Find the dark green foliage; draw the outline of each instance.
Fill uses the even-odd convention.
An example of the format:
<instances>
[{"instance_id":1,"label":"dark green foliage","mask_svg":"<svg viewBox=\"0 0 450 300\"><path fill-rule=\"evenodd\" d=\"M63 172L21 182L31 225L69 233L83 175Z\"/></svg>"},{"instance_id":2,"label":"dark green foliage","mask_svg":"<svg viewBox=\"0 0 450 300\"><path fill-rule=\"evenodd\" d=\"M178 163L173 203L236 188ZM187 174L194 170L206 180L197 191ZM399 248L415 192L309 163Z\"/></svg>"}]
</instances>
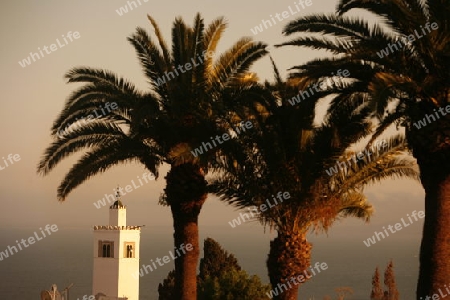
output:
<instances>
[{"instance_id":1,"label":"dark green foliage","mask_svg":"<svg viewBox=\"0 0 450 300\"><path fill-rule=\"evenodd\" d=\"M244 300L256 300L269 299L269 297L265 294L270 291L270 285L263 285L259 277L255 275L249 276L246 271L242 270L232 269L222 273L220 277L213 277L207 276L205 280L198 288L198 300L233 300L237 299Z\"/></svg>"},{"instance_id":2,"label":"dark green foliage","mask_svg":"<svg viewBox=\"0 0 450 300\"><path fill-rule=\"evenodd\" d=\"M232 270L240 271L241 269L234 255L229 253L220 246L221 245L211 238L207 238L204 242L204 257L200 261L200 270L199 279L200 281L205 280L208 276L214 278L219 277L223 274Z\"/></svg>"},{"instance_id":3,"label":"dark green foliage","mask_svg":"<svg viewBox=\"0 0 450 300\"><path fill-rule=\"evenodd\" d=\"M251 276L244 270L240 266L237 260L233 254L229 253L220 246L221 245L211 238L207 238L204 242L204 256L200 261L200 273L197 278L198 288L197 300L233 300L237 299L244 300L253 300L268 299L266 293L270 291L270 285L266 285L262 284L260 278L255 275ZM175 272L171 271L163 282L158 285L159 300L177 300L174 293L175 281Z\"/></svg>"},{"instance_id":4,"label":"dark green foliage","mask_svg":"<svg viewBox=\"0 0 450 300\"><path fill-rule=\"evenodd\" d=\"M158 284L158 288L159 300L174 300L175 298L174 287L175 289L175 270L171 270L168 274L167 278L163 280L163 283Z\"/></svg>"}]
</instances>

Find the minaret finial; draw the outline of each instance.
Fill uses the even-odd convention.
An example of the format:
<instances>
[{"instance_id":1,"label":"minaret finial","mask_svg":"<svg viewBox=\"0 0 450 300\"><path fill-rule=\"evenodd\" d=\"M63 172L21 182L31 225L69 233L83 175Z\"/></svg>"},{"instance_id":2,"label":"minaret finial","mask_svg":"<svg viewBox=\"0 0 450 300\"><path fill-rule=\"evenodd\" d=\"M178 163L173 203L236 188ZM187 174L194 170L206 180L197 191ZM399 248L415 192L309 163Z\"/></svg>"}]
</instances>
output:
<instances>
[{"instance_id":1,"label":"minaret finial","mask_svg":"<svg viewBox=\"0 0 450 300\"><path fill-rule=\"evenodd\" d=\"M118 184L116 189L115 198L116 201L114 203L111 207L112 208L124 208L124 206L121 201L120 199L121 197L119 184Z\"/></svg>"},{"instance_id":2,"label":"minaret finial","mask_svg":"<svg viewBox=\"0 0 450 300\"><path fill-rule=\"evenodd\" d=\"M117 184L116 193L115 198L116 196L116 201L120 201L120 195L119 188L119 184Z\"/></svg>"}]
</instances>

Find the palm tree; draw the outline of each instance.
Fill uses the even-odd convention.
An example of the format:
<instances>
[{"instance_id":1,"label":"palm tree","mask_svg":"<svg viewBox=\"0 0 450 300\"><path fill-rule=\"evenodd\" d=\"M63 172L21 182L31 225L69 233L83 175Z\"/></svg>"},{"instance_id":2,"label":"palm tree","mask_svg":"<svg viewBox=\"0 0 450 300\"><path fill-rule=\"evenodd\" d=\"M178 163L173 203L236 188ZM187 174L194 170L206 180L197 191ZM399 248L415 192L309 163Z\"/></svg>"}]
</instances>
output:
<instances>
[{"instance_id":1,"label":"palm tree","mask_svg":"<svg viewBox=\"0 0 450 300\"><path fill-rule=\"evenodd\" d=\"M309 83L317 83L328 78L339 69L350 72L349 78L334 86L328 86L329 91L363 95L379 121L374 138L392 125L404 127L408 144L420 168L422 184L425 190L425 216L420 258L420 267L417 291L417 300L436 293L447 282L450 275L450 220L450 207L447 200L450 196L450 185L449 134L450 117L446 111L449 101L450 76L448 71L450 66L450 25L448 17L450 10L450 2L443 0L430 1L414 0L409 1L341 0L337 9L338 15L315 15L303 17L288 24L284 29L283 34L307 33L283 44L301 46L330 51L335 55L331 58L317 59L300 66L294 66L292 78L308 78ZM372 26L364 20L345 16L346 13L355 8L360 8L379 17L380 22ZM340 101L334 101L331 107L340 106Z\"/></svg>"},{"instance_id":2,"label":"palm tree","mask_svg":"<svg viewBox=\"0 0 450 300\"><path fill-rule=\"evenodd\" d=\"M241 140L241 149L246 155L242 157L227 156L226 172L220 175L211 185L211 189L223 200L239 208L245 208L253 206L260 208L258 217L261 222L277 231L278 235L271 243L267 263L270 281L274 289L278 287L278 292L283 288L288 290L277 295L275 299L297 299L298 286L289 281L303 274L305 279L310 262L311 246L306 237L309 230L327 230L336 219L349 216L356 216L367 221L372 213L372 207L362 193L363 186L390 177L403 177L418 178L418 171L414 169L415 162L405 156L405 147L403 137L394 137L385 143L385 147L358 160L347 160L360 153L351 152L347 149L370 132L370 124L366 119L369 109L354 110L362 103L349 103L328 114L322 125L317 127L313 124L315 104L322 95L317 95L295 106L288 104L288 99L299 92L291 83L283 83L275 67L277 85L265 87L273 90L275 97L267 96L254 105L260 107L261 115L258 129ZM267 203L266 199L280 192L288 192L291 197L275 205L273 200L271 209L264 209L261 205ZM348 167L337 170L338 161L343 164L347 161ZM336 173L332 176L325 171L336 166Z\"/></svg>"},{"instance_id":3,"label":"palm tree","mask_svg":"<svg viewBox=\"0 0 450 300\"><path fill-rule=\"evenodd\" d=\"M203 19L197 15L191 28L180 17L175 20L172 30L172 50L168 48L154 19L148 16L154 30L156 41L141 27L127 39L135 49L149 85L149 91L140 91L132 84L110 71L85 67L73 68L65 76L69 82L85 83L71 94L52 128L53 143L47 148L38 166L38 172L45 176L64 158L78 151L87 150L65 176L58 188L58 201L64 201L70 192L87 179L116 165L129 162L140 162L158 178L158 170L163 162L171 166L167 179L164 198L170 206L173 215L175 248L179 249L181 244L192 244L192 250L175 260L177 299L196 299L196 271L199 255L198 232L198 216L207 196L205 174L216 165L215 160L222 154L220 145L200 155L190 152L204 142L211 142L210 138L231 131L238 122L240 113L231 114L231 107L238 104L240 98L253 91L253 81L243 79L250 66L259 58L267 53L265 44L253 41L249 38L242 38L213 61L218 43L226 26L224 18L215 19L205 30ZM93 110L106 107L108 102L113 109L92 119ZM231 139L227 142L230 146L235 142Z\"/></svg>"}]
</instances>

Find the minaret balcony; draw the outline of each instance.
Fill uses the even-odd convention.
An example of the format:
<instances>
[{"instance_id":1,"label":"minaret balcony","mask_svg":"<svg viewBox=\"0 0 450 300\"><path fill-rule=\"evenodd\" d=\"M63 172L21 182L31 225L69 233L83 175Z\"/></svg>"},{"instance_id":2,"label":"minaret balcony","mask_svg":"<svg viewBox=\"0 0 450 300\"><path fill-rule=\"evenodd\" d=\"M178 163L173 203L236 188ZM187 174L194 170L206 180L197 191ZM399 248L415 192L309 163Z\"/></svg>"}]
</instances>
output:
<instances>
[{"instance_id":1,"label":"minaret balcony","mask_svg":"<svg viewBox=\"0 0 450 300\"><path fill-rule=\"evenodd\" d=\"M140 230L142 226L126 226L108 225L96 225L95 227L94 225L94 230Z\"/></svg>"}]
</instances>

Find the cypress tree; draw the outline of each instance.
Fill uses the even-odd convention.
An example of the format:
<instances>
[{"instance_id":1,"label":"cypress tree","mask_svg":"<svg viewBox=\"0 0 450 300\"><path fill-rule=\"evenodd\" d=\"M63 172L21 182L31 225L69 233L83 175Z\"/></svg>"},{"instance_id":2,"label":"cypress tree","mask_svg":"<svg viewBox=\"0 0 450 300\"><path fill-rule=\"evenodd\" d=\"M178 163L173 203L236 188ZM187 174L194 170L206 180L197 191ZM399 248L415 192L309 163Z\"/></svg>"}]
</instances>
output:
<instances>
[{"instance_id":1,"label":"cypress tree","mask_svg":"<svg viewBox=\"0 0 450 300\"><path fill-rule=\"evenodd\" d=\"M384 278L384 282L386 289L385 296L383 300L399 300L399 294L396 283L395 278L395 276L393 268L394 268L392 260L391 260L387 267L385 271Z\"/></svg>"},{"instance_id":2,"label":"cypress tree","mask_svg":"<svg viewBox=\"0 0 450 300\"><path fill-rule=\"evenodd\" d=\"M381 284L380 277L380 273L378 267L376 267L375 272L372 278L372 290L370 295L370 299L373 300L383 300L383 290Z\"/></svg>"}]
</instances>

